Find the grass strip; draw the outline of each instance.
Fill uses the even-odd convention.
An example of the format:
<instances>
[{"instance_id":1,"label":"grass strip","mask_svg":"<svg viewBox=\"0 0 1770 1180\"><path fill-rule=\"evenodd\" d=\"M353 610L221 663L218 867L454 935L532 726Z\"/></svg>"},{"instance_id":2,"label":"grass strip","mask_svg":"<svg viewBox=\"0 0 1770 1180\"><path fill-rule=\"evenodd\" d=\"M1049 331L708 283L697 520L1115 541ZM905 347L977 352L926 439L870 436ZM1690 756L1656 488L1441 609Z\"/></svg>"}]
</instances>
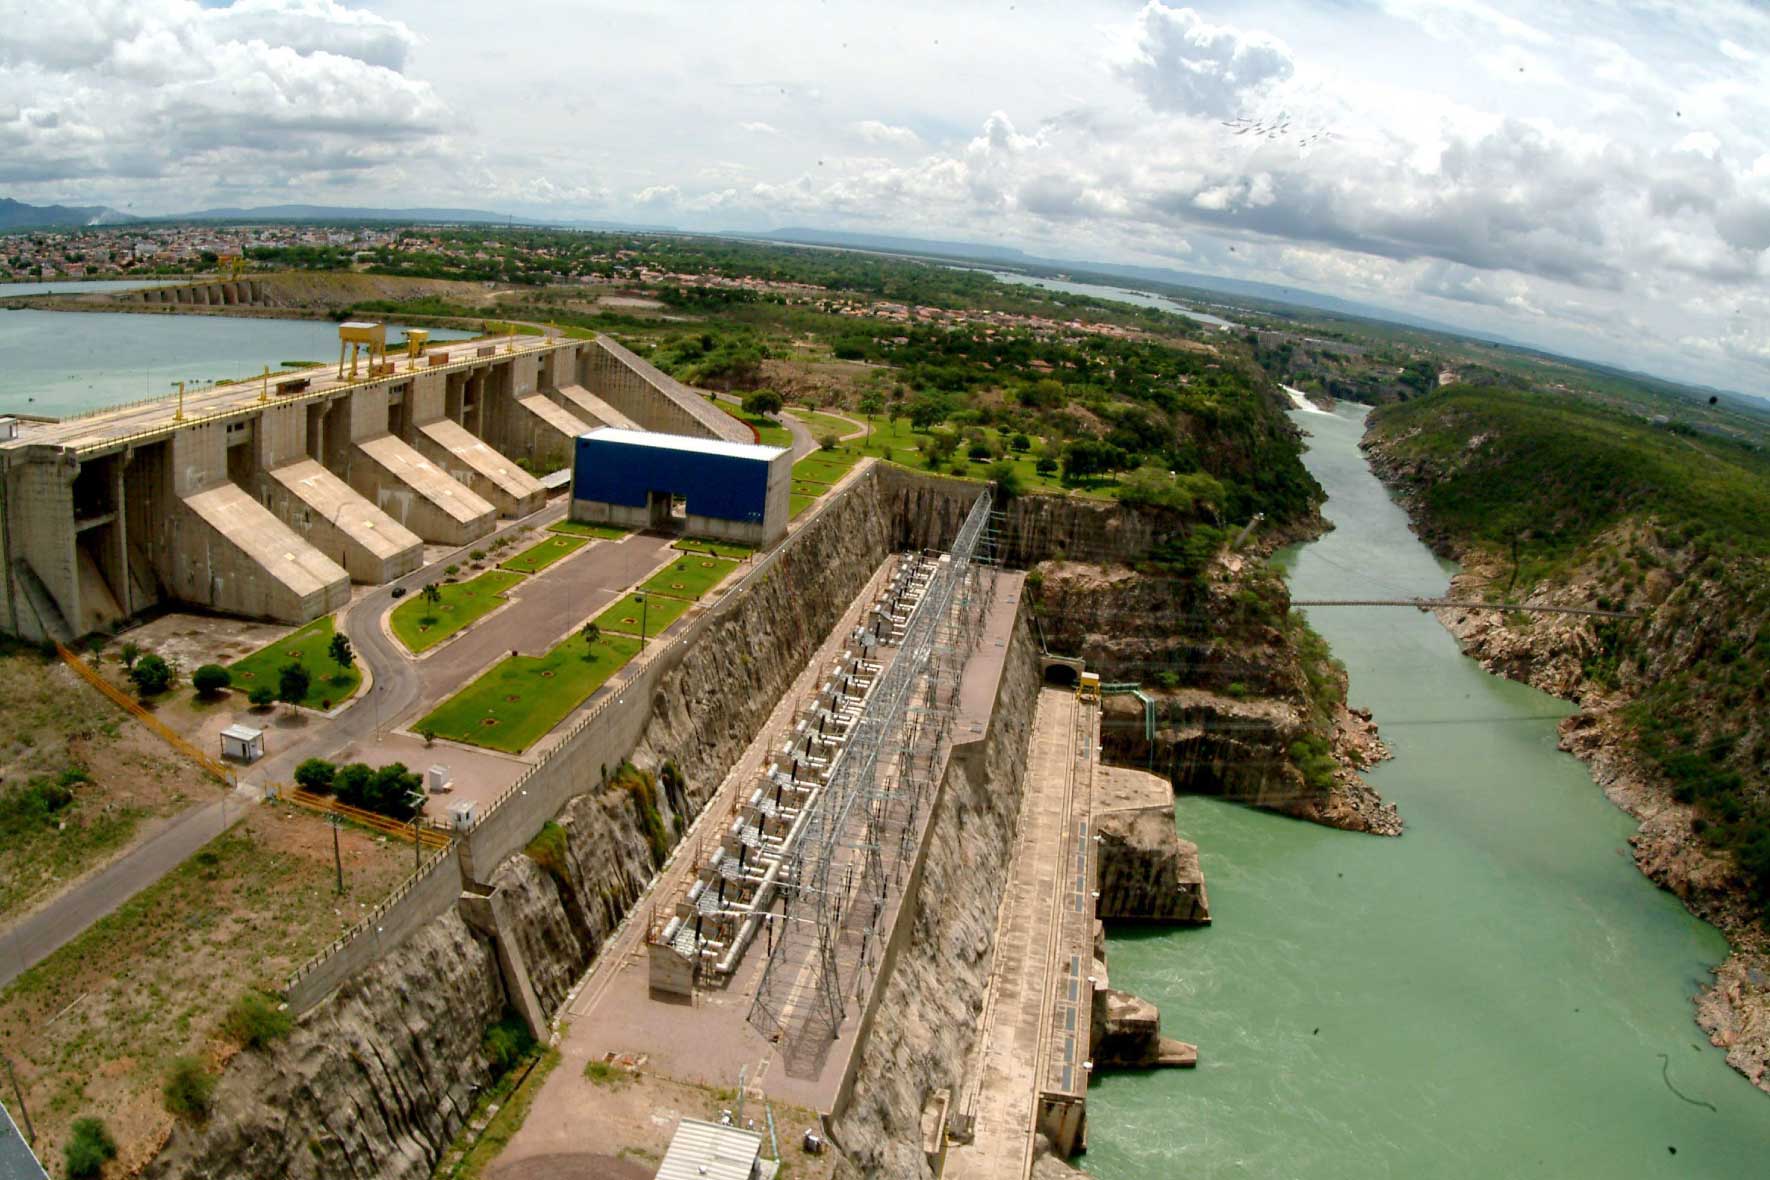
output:
<instances>
[{"instance_id":1,"label":"grass strip","mask_svg":"<svg viewBox=\"0 0 1770 1180\"><path fill-rule=\"evenodd\" d=\"M413 727L416 731L511 753L521 752L566 717L640 650L638 638L608 633L607 627L596 643L587 646L579 635L570 636L541 656L514 656L504 659L433 710Z\"/></svg>"},{"instance_id":2,"label":"grass strip","mask_svg":"<svg viewBox=\"0 0 1770 1180\"><path fill-rule=\"evenodd\" d=\"M697 555L685 555L646 581L641 587L644 592L692 600L698 599L720 582L736 567L736 562Z\"/></svg>"},{"instance_id":3,"label":"grass strip","mask_svg":"<svg viewBox=\"0 0 1770 1180\"><path fill-rule=\"evenodd\" d=\"M310 674L310 690L299 704L312 708L329 708L353 696L361 685L362 676L358 666L342 669L333 661L328 651L335 629L333 617L327 616L315 620L282 639L271 643L230 666L233 687L245 694L260 686L278 687L280 670L291 661L301 662Z\"/></svg>"},{"instance_id":4,"label":"grass strip","mask_svg":"<svg viewBox=\"0 0 1770 1180\"><path fill-rule=\"evenodd\" d=\"M543 540L498 565L499 569L531 574L538 572L589 544L589 538L562 535L558 535Z\"/></svg>"},{"instance_id":5,"label":"grass strip","mask_svg":"<svg viewBox=\"0 0 1770 1180\"><path fill-rule=\"evenodd\" d=\"M440 601L433 607L419 592L411 595L392 612L390 623L395 636L413 653L422 652L464 629L502 604L507 590L522 581L522 574L503 570L489 570L468 581L439 584Z\"/></svg>"}]
</instances>

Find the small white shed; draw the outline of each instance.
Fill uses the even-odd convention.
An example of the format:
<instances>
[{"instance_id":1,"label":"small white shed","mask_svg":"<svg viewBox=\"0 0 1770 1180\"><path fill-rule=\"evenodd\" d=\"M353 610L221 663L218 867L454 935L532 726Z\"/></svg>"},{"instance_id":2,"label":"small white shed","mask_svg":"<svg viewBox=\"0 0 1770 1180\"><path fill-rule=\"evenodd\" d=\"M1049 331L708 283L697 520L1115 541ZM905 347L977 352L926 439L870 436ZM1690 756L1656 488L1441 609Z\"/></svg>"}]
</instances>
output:
<instances>
[{"instance_id":1,"label":"small white shed","mask_svg":"<svg viewBox=\"0 0 1770 1180\"><path fill-rule=\"evenodd\" d=\"M263 730L237 723L222 730L220 736L222 758L253 764L264 755Z\"/></svg>"},{"instance_id":2,"label":"small white shed","mask_svg":"<svg viewBox=\"0 0 1770 1180\"><path fill-rule=\"evenodd\" d=\"M762 1135L752 1131L690 1118L682 1118L656 1174L656 1180L770 1180L778 1170L778 1161L761 1159Z\"/></svg>"}]
</instances>

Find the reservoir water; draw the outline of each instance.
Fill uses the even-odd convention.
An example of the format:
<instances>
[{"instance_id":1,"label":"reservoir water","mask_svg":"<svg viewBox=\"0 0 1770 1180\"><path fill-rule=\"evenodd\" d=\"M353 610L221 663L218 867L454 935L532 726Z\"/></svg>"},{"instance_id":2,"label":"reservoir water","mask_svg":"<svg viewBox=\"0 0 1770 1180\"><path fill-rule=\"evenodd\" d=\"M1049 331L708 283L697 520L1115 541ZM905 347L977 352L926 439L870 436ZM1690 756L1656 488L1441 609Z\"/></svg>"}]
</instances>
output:
<instances>
[{"instance_id":1,"label":"reservoir water","mask_svg":"<svg viewBox=\"0 0 1770 1180\"><path fill-rule=\"evenodd\" d=\"M1001 281L1126 303L1171 312L1193 320L1224 329L1235 328L1236 324L1220 317L1200 311L1166 297L1136 290L1034 276L1009 271L988 270L984 271Z\"/></svg>"},{"instance_id":2,"label":"reservoir water","mask_svg":"<svg viewBox=\"0 0 1770 1180\"><path fill-rule=\"evenodd\" d=\"M337 326L331 322L211 316L55 312L28 310L0 310L0 415L20 413L61 416L108 405L171 394L179 380L195 383L248 377L289 360L334 361L338 352ZM468 333L431 329L432 340L463 338ZM403 337L404 327L389 324L389 344Z\"/></svg>"},{"instance_id":3,"label":"reservoir water","mask_svg":"<svg viewBox=\"0 0 1770 1180\"><path fill-rule=\"evenodd\" d=\"M1180 832L1199 843L1216 925L1199 931L1114 932L1108 943L1111 981L1160 1005L1165 1034L1199 1044L1198 1069L1103 1076L1090 1088L1088 1172L1109 1180L1164 1180L1178 1176L1368 1180L1378 1177L1742 1177L1770 1175L1770 1098L1734 1073L1692 1020L1691 999L1726 952L1725 940L1635 870L1624 843L1634 824L1606 800L1581 763L1555 749L1555 724L1569 706L1534 690L1484 673L1430 615L1398 608L1316 608L1310 619L1349 668L1351 701L1370 707L1395 756L1368 776L1405 817L1407 834L1394 840L1331 830L1207 798L1181 797L1176 808ZM1450 571L1417 540L1358 450L1364 407L1345 406L1332 414L1296 412L1292 419L1312 435L1305 461L1326 489L1334 532L1282 555L1296 598L1395 597L1442 594Z\"/></svg>"}]
</instances>

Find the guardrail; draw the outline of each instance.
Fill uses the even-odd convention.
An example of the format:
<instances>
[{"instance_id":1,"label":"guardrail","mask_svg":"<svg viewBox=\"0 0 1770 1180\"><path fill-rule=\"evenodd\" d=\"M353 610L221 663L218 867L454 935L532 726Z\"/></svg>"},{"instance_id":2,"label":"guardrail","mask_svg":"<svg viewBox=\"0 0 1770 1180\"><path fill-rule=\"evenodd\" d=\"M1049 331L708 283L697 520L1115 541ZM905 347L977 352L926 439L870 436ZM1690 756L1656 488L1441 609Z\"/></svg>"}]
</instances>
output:
<instances>
[{"instance_id":1,"label":"guardrail","mask_svg":"<svg viewBox=\"0 0 1770 1180\"><path fill-rule=\"evenodd\" d=\"M379 813L347 804L300 788L281 796L284 800L319 812L336 814L390 836L406 838L412 834L413 826L409 821L404 823ZM433 822L418 824L419 843L434 849L448 848L453 840L446 830Z\"/></svg>"},{"instance_id":2,"label":"guardrail","mask_svg":"<svg viewBox=\"0 0 1770 1180\"><path fill-rule=\"evenodd\" d=\"M196 763L204 770L230 788L236 785L237 777L233 769L208 756L187 740L176 733L105 679L63 644L58 641L55 645L58 654L64 662L91 685L134 716L169 745Z\"/></svg>"}]
</instances>

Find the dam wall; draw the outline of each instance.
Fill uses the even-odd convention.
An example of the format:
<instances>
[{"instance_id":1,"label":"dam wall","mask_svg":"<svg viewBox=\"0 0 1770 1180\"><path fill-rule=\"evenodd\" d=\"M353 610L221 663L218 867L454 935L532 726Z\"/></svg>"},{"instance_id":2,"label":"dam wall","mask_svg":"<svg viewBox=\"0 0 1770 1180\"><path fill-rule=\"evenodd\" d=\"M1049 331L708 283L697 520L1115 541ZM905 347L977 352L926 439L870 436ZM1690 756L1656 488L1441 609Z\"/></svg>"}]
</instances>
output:
<instances>
[{"instance_id":1,"label":"dam wall","mask_svg":"<svg viewBox=\"0 0 1770 1180\"><path fill-rule=\"evenodd\" d=\"M469 832L342 945L291 982L287 995L297 1026L286 1041L237 1056L219 1082L214 1113L202 1126L180 1124L145 1176L221 1177L370 1175L423 1180L472 1108L472 1096L495 1076L482 1046L485 1028L511 1007L521 1011L504 962L521 959L527 988L543 1012L556 1011L572 985L635 903L657 868L636 793L603 783L625 758L652 770L670 762L677 774L659 776L654 802L669 840L702 808L818 646L893 547L899 528L884 509L878 476L870 470L820 505L796 532L593 712ZM991 733L982 756L956 753L947 784L966 783L942 813L923 897L956 889L963 848L995 823L1011 836L1014 803L985 784L1013 740ZM1022 625L1002 693L1031 692L1038 673ZM540 863L520 853L549 820L566 835L563 863ZM496 941L474 930L463 911L483 914L494 896L503 921ZM992 907L976 929L987 942L993 922ZM889 1025L889 1003L876 1015L875 1028ZM906 961L915 961L917 938L901 950Z\"/></svg>"},{"instance_id":2,"label":"dam wall","mask_svg":"<svg viewBox=\"0 0 1770 1180\"><path fill-rule=\"evenodd\" d=\"M532 472L563 465L574 433L591 424L564 389L579 390L587 404L608 404L580 387L590 370L626 416L648 428L715 438L747 429L613 341L518 336L441 345L416 357L398 355L353 377L328 365L208 388L57 420L23 420L18 437L0 444L0 630L33 641L112 630L150 608L175 601L261 618L301 623L340 600L339 578L374 583L401 576L421 562L421 542L462 546L492 531L500 514L522 517L543 505L546 493ZM156 305L253 297L250 279L234 283L202 283L135 293Z\"/></svg>"}]
</instances>

